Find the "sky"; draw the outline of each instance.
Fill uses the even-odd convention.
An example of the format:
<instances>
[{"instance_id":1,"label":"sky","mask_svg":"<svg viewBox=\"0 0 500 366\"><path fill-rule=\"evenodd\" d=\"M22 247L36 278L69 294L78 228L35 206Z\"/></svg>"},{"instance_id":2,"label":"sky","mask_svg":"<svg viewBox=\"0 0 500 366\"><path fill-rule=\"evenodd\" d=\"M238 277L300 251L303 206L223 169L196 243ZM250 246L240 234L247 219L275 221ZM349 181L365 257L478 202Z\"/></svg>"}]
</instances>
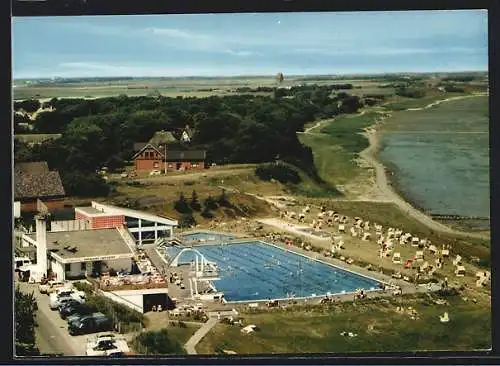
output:
<instances>
[{"instance_id":1,"label":"sky","mask_svg":"<svg viewBox=\"0 0 500 366\"><path fill-rule=\"evenodd\" d=\"M321 13L264 13L106 16L14 18L12 28L13 78L88 77L155 77L264 75L282 72L286 75L329 74L359 74L405 72L486 71L488 66L487 10L442 11L359 12Z\"/></svg>"}]
</instances>

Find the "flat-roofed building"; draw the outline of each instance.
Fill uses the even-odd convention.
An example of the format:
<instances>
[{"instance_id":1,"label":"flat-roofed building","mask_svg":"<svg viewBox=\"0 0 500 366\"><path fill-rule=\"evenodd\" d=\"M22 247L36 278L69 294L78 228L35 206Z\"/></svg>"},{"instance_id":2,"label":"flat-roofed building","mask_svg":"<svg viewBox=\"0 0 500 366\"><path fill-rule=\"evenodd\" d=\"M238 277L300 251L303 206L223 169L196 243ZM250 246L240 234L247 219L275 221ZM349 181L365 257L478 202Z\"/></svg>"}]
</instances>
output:
<instances>
[{"instance_id":1,"label":"flat-roofed building","mask_svg":"<svg viewBox=\"0 0 500 366\"><path fill-rule=\"evenodd\" d=\"M44 237L42 227L43 223L39 223L36 228L42 232L22 236L24 241L31 245L37 247L37 265L40 269L39 275L43 276L47 272L51 272L57 279L64 280L80 278L113 270L117 271L131 272L134 253L117 228L46 232ZM43 260L47 261L44 266Z\"/></svg>"}]
</instances>

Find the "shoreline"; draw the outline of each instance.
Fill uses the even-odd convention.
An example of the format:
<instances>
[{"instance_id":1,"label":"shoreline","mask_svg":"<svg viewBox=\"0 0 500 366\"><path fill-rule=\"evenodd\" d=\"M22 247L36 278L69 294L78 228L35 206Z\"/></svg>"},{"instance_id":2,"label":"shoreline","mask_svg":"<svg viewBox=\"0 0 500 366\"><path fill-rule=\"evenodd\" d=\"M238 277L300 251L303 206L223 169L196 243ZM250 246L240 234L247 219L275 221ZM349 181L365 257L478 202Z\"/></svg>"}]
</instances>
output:
<instances>
[{"instance_id":1,"label":"shoreline","mask_svg":"<svg viewBox=\"0 0 500 366\"><path fill-rule=\"evenodd\" d=\"M372 188L377 196L381 196L385 200L393 203L400 209L408 215L419 221L431 229L437 232L454 235L467 238L474 238L486 240L491 240L490 235L483 233L458 230L454 229L435 220L421 209L417 208L413 202L411 202L390 178L388 169L379 156L381 149L381 128L384 120L393 116L389 114L368 128L361 134L369 140L369 145L366 149L359 153L359 157L365 160L375 171L375 183ZM470 95L462 97L454 97L434 102L424 107L410 109L413 110L420 110L427 109L444 102L478 96L482 94Z\"/></svg>"}]
</instances>

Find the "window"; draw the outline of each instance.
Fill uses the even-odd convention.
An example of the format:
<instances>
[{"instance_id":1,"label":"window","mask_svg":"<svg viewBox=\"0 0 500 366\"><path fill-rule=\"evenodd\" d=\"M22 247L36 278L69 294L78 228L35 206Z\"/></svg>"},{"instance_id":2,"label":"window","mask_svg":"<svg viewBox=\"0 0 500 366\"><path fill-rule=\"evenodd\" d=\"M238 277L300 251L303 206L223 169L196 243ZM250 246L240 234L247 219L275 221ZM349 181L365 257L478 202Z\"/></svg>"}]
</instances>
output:
<instances>
[{"instance_id":1,"label":"window","mask_svg":"<svg viewBox=\"0 0 500 366\"><path fill-rule=\"evenodd\" d=\"M65 268L64 266L65 270L65 272L69 272L70 270L70 264L65 264Z\"/></svg>"},{"instance_id":2,"label":"window","mask_svg":"<svg viewBox=\"0 0 500 366\"><path fill-rule=\"evenodd\" d=\"M87 263L83 262L81 264L81 270L84 271L86 270L86 264Z\"/></svg>"}]
</instances>

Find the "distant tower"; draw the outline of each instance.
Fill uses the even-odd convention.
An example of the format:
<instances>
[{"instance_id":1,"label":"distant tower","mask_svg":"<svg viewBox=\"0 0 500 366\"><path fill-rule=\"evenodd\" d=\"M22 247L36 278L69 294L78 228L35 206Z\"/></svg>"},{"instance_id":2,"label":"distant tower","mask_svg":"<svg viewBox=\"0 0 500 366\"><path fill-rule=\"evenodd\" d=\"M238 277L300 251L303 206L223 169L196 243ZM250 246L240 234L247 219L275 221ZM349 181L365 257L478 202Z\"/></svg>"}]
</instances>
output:
<instances>
[{"instance_id":1,"label":"distant tower","mask_svg":"<svg viewBox=\"0 0 500 366\"><path fill-rule=\"evenodd\" d=\"M278 72L276 76L276 80L278 85L282 84L284 80L284 75L282 74L284 73Z\"/></svg>"}]
</instances>

